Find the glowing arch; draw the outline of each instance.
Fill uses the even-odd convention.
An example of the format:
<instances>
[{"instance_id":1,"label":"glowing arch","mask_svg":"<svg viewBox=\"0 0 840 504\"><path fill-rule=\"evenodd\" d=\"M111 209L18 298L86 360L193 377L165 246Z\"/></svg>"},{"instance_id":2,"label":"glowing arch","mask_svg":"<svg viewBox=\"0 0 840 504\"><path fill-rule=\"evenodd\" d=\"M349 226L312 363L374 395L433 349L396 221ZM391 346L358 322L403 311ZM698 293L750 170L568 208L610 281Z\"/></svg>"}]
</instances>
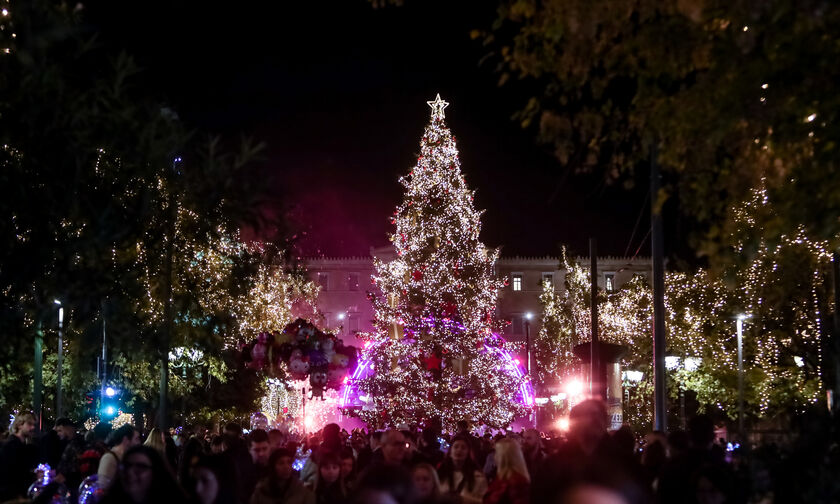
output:
<instances>
[{"instance_id":1,"label":"glowing arch","mask_svg":"<svg viewBox=\"0 0 840 504\"><path fill-rule=\"evenodd\" d=\"M505 340L499 335L494 333L485 340L485 352L490 352L498 356L500 361L499 371L513 374L521 383L516 399L527 407L532 407L534 403L534 392L533 387L525 372L519 360L503 347ZM359 380L366 378L374 371L374 365L367 357L365 351L370 344L368 341L363 348L361 357L357 366L352 375L345 377L339 400L339 408L363 407L367 401L360 395L357 384ZM447 321L452 328L464 330L462 325Z\"/></svg>"}]
</instances>

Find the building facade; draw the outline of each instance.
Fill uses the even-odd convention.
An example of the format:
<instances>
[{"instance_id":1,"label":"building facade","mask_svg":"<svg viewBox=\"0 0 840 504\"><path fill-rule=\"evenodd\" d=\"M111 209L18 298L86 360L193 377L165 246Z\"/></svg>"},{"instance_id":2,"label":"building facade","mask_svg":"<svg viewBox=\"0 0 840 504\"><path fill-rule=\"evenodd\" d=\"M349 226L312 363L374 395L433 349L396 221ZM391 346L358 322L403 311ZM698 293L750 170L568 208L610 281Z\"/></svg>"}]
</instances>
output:
<instances>
[{"instance_id":1,"label":"building facade","mask_svg":"<svg viewBox=\"0 0 840 504\"><path fill-rule=\"evenodd\" d=\"M393 247L372 248L370 256L358 257L335 257L313 258L306 260L306 266L311 279L321 286L317 307L324 317L324 326L328 328L338 328L338 335L348 344L356 344L355 332L372 332L374 314L372 305L367 296L367 292L376 290L371 279L374 272L374 257L387 261L394 257ZM533 339L540 329L540 306L539 299L544 281L549 281L557 292L563 292L565 271L561 266L561 257L501 257L496 263L496 274L508 280L508 285L500 290L497 307L497 316L501 319L511 321L504 333L505 338L512 342L525 342L527 330ZM598 259L598 283L600 288L610 290L617 289L636 274L650 276L651 262L648 257L640 258L603 257ZM579 263L588 267L590 258L574 258Z\"/></svg>"}]
</instances>

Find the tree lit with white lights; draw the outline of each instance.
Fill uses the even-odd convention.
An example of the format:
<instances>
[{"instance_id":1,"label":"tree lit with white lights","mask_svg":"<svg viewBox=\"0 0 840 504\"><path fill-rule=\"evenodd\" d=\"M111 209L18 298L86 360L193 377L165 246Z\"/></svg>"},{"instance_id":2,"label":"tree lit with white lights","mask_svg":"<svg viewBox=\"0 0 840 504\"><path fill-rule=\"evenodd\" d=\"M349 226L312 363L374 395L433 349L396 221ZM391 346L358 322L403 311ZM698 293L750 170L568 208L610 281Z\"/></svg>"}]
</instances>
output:
<instances>
[{"instance_id":1,"label":"tree lit with white lights","mask_svg":"<svg viewBox=\"0 0 840 504\"><path fill-rule=\"evenodd\" d=\"M506 426L522 408L517 398L521 381L497 353L502 341L491 334L502 326L494 316L498 289L504 284L492 274L498 251L489 249L479 240L481 212L473 207L473 192L468 189L461 171L455 141L444 121L445 102L438 98L430 103L432 116L422 138L420 155L414 168L401 182L406 188L404 199L391 220L397 228L391 238L398 257L389 263L377 261L374 282L383 295L371 297L375 310L375 332L366 336L365 356L372 362L373 373L360 381L359 388L371 399L373 408L358 412L371 425L396 425L413 422L427 425L440 420L447 427L462 419L493 426Z\"/></svg>"}]
</instances>

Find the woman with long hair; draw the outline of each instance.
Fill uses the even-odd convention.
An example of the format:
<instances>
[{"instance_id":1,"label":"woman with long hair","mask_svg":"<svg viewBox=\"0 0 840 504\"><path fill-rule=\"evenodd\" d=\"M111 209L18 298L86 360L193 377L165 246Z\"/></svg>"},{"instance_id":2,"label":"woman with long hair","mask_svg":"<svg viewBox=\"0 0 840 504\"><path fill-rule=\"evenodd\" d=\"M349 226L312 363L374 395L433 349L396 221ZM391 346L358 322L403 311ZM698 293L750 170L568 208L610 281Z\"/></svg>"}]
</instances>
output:
<instances>
[{"instance_id":1,"label":"woman with long hair","mask_svg":"<svg viewBox=\"0 0 840 504\"><path fill-rule=\"evenodd\" d=\"M152 428L149 432L145 441L143 444L144 446L148 446L157 450L165 457L166 451L166 447L163 432L156 428Z\"/></svg>"},{"instance_id":2,"label":"woman with long hair","mask_svg":"<svg viewBox=\"0 0 840 504\"><path fill-rule=\"evenodd\" d=\"M293 465L295 453L287 448L275 450L271 453L268 464L268 475L258 483L250 499L250 504L314 504L315 496L298 478L294 472Z\"/></svg>"},{"instance_id":3,"label":"woman with long hair","mask_svg":"<svg viewBox=\"0 0 840 504\"><path fill-rule=\"evenodd\" d=\"M176 481L174 476L169 469L160 452L148 446L142 445L132 447L126 452L121 461L118 479L102 500L102 504L157 504L182 503L186 501L187 497Z\"/></svg>"},{"instance_id":4,"label":"woman with long hair","mask_svg":"<svg viewBox=\"0 0 840 504\"><path fill-rule=\"evenodd\" d=\"M237 493L235 477L236 471L230 458L222 454L200 456L192 466L192 472L193 492L199 504L237 504L236 497Z\"/></svg>"},{"instance_id":5,"label":"woman with long hair","mask_svg":"<svg viewBox=\"0 0 840 504\"><path fill-rule=\"evenodd\" d=\"M460 501L466 504L476 504L481 503L483 497L487 490L487 482L485 476L474 460L468 438L461 436L456 436L452 441L446 457L440 464L437 471L440 481L442 493L460 497Z\"/></svg>"},{"instance_id":6,"label":"woman with long hair","mask_svg":"<svg viewBox=\"0 0 840 504\"><path fill-rule=\"evenodd\" d=\"M529 504L530 496L530 478L525 460L519 443L512 439L506 438L496 442L495 447L496 478L491 484L483 500L483 504L498 504L502 503L513 504Z\"/></svg>"},{"instance_id":7,"label":"woman with long hair","mask_svg":"<svg viewBox=\"0 0 840 504\"><path fill-rule=\"evenodd\" d=\"M348 499L348 492L344 481L341 477L341 459L335 452L322 452L317 463L317 470L312 487L315 494L317 504L343 504Z\"/></svg>"},{"instance_id":8,"label":"woman with long hair","mask_svg":"<svg viewBox=\"0 0 840 504\"><path fill-rule=\"evenodd\" d=\"M437 472L431 464L425 463L420 463L415 465L412 471L412 477L419 504L440 504L444 502L448 502L448 500L444 499L441 492L441 487Z\"/></svg>"}]
</instances>

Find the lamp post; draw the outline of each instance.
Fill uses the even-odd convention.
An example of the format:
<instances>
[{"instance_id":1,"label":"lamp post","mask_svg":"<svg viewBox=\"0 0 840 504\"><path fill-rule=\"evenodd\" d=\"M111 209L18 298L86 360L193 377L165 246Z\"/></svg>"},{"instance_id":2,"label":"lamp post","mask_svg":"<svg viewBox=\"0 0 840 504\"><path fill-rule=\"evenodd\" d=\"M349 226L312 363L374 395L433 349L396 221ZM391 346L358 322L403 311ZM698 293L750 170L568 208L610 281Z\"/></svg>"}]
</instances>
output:
<instances>
[{"instance_id":1,"label":"lamp post","mask_svg":"<svg viewBox=\"0 0 840 504\"><path fill-rule=\"evenodd\" d=\"M533 316L532 312L527 312L525 315L526 356L526 369L529 380L531 377L531 350L530 327L530 322Z\"/></svg>"},{"instance_id":2,"label":"lamp post","mask_svg":"<svg viewBox=\"0 0 840 504\"><path fill-rule=\"evenodd\" d=\"M58 311L58 342L57 365L56 392L56 416L57 418L62 416L62 393L63 395L62 386L63 349L63 319L64 313L62 304L60 300L56 299L55 298L54 303L59 306Z\"/></svg>"},{"instance_id":3,"label":"lamp post","mask_svg":"<svg viewBox=\"0 0 840 504\"><path fill-rule=\"evenodd\" d=\"M531 350L530 327L530 322L533 316L532 312L527 312L525 315L526 357L526 370L528 378L533 387L533 381L531 375ZM534 409L534 426L536 429L537 421L537 411L538 410Z\"/></svg>"},{"instance_id":4,"label":"lamp post","mask_svg":"<svg viewBox=\"0 0 840 504\"><path fill-rule=\"evenodd\" d=\"M744 430L744 386L743 353L743 321L750 315L740 314L736 318L737 344L738 376L738 429L740 440L743 444Z\"/></svg>"}]
</instances>

